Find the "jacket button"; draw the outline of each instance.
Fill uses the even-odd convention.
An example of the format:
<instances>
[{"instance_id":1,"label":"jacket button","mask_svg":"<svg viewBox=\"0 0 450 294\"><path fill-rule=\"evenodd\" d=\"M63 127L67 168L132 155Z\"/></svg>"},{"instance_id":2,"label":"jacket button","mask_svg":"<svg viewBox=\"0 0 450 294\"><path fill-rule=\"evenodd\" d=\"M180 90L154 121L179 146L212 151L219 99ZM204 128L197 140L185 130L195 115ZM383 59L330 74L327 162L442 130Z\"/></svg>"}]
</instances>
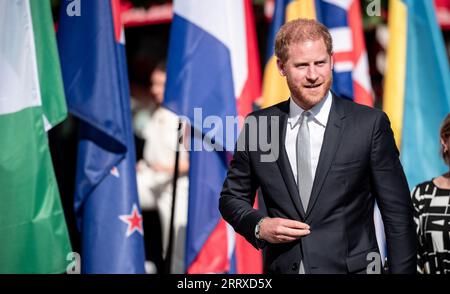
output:
<instances>
[{"instance_id":1,"label":"jacket button","mask_svg":"<svg viewBox=\"0 0 450 294\"><path fill-rule=\"evenodd\" d=\"M297 271L298 269L298 263L295 263L293 264L291 269L293 270L291 271Z\"/></svg>"}]
</instances>

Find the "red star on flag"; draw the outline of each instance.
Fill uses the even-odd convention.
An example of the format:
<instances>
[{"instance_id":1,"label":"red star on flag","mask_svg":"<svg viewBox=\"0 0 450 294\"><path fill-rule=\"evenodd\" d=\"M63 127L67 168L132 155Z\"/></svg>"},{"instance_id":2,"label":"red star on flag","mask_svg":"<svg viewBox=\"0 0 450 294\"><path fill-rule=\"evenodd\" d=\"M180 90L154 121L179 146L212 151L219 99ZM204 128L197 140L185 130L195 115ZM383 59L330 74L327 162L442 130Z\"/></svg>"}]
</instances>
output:
<instances>
[{"instance_id":1,"label":"red star on flag","mask_svg":"<svg viewBox=\"0 0 450 294\"><path fill-rule=\"evenodd\" d=\"M140 214L136 204L133 204L133 207L130 215L120 215L119 218L121 221L125 222L128 226L126 234L127 238L128 237L134 233L136 231L143 235L143 225L142 227L143 219L141 214Z\"/></svg>"}]
</instances>

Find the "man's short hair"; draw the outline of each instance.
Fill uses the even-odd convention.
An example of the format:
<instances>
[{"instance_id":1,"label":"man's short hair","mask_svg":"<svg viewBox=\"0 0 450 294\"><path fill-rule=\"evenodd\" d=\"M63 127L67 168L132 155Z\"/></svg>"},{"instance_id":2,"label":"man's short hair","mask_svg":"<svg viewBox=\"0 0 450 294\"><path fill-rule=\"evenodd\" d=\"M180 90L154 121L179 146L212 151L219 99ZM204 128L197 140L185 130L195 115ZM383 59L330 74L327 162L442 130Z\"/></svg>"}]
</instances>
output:
<instances>
[{"instance_id":1,"label":"man's short hair","mask_svg":"<svg viewBox=\"0 0 450 294\"><path fill-rule=\"evenodd\" d=\"M321 39L323 40L326 46L327 52L330 56L333 50L332 39L331 35L326 27L318 21L310 19L304 19L300 18L286 23L281 27L276 36L275 45L275 55L283 62L287 61L288 57L288 49L291 44L307 41L307 40L314 41Z\"/></svg>"}]
</instances>

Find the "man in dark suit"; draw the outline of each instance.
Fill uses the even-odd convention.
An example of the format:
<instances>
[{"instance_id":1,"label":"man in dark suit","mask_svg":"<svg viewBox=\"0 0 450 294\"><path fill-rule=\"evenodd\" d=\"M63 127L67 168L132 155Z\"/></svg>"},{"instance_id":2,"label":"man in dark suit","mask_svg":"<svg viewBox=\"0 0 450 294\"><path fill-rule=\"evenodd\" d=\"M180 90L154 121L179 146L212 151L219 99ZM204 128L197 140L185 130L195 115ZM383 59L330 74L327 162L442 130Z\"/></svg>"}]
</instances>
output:
<instances>
[{"instance_id":1,"label":"man in dark suit","mask_svg":"<svg viewBox=\"0 0 450 294\"><path fill-rule=\"evenodd\" d=\"M384 221L387 244L389 269L391 273L414 273L416 265L416 240L411 199L406 179L401 165L388 118L382 111L363 106L340 98L330 91L333 64L331 36L326 27L313 20L300 19L285 24L277 34L275 48L278 68L281 75L285 76L291 95L289 100L251 114L247 118L222 190L219 207L223 217L228 222L256 248L267 247L264 264L265 272L278 273L365 273L378 250L373 219L374 204L376 199ZM268 215L252 208L258 187L262 192ZM270 144L270 150L261 144L264 137Z\"/></svg>"}]
</instances>

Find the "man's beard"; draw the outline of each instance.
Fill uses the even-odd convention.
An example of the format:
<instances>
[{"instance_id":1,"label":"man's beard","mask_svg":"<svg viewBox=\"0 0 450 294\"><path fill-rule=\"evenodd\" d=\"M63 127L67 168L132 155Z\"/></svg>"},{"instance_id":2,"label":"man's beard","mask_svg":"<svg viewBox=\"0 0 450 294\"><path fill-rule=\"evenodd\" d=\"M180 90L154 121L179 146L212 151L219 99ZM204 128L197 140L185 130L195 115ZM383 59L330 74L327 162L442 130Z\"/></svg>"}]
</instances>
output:
<instances>
[{"instance_id":1,"label":"man's beard","mask_svg":"<svg viewBox=\"0 0 450 294\"><path fill-rule=\"evenodd\" d=\"M318 86L321 87L321 91L316 94L309 93L305 90L305 86L304 85L299 87L295 85L292 87L289 85L291 90L293 88L293 91L291 91L292 96L294 96L294 99L297 98L296 100L301 100L299 101L306 104L309 106L313 106L320 102L327 94L329 91L331 87L333 79L332 76L328 80L324 81L322 85ZM316 83L316 85L317 85L321 83Z\"/></svg>"}]
</instances>

